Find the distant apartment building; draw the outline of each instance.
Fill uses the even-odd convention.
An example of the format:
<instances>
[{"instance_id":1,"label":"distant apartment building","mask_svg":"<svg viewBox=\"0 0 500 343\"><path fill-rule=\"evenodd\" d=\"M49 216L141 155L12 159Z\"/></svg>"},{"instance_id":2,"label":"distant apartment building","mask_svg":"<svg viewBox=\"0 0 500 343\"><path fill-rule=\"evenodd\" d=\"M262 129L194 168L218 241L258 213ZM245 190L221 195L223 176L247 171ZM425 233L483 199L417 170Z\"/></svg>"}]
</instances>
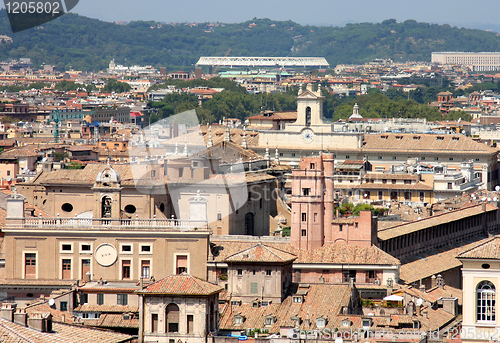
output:
<instances>
[{"instance_id":1,"label":"distant apartment building","mask_svg":"<svg viewBox=\"0 0 500 343\"><path fill-rule=\"evenodd\" d=\"M500 52L432 52L431 62L443 65L462 65L471 67L473 71L489 71L500 70Z\"/></svg>"}]
</instances>

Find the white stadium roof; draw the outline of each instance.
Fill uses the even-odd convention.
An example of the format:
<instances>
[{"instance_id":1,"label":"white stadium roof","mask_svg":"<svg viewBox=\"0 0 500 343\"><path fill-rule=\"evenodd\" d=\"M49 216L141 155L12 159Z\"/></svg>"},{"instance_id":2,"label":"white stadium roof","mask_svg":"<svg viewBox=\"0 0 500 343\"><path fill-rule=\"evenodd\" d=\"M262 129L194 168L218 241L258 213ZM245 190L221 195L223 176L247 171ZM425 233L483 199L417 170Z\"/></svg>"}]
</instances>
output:
<instances>
[{"instance_id":1,"label":"white stadium roof","mask_svg":"<svg viewBox=\"0 0 500 343\"><path fill-rule=\"evenodd\" d=\"M305 67L328 68L329 65L325 58L321 57L200 57L199 61L195 64L198 66L211 66L234 67Z\"/></svg>"}]
</instances>

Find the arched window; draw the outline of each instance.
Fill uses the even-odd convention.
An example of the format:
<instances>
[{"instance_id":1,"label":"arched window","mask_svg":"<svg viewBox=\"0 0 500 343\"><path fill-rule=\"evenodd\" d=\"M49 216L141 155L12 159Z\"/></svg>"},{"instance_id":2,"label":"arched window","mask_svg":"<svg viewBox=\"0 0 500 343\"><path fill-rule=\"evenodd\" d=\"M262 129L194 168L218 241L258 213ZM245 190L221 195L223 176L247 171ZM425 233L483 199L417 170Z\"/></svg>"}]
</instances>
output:
<instances>
[{"instance_id":1,"label":"arched window","mask_svg":"<svg viewBox=\"0 0 500 343\"><path fill-rule=\"evenodd\" d=\"M311 109L312 108L308 107L306 109L306 125L307 127L311 126Z\"/></svg>"},{"instance_id":2,"label":"arched window","mask_svg":"<svg viewBox=\"0 0 500 343\"><path fill-rule=\"evenodd\" d=\"M477 286L476 290L477 306L476 311L477 309L476 321L495 321L495 307L496 303L495 299L496 293L495 286L489 281L481 281Z\"/></svg>"},{"instance_id":3,"label":"arched window","mask_svg":"<svg viewBox=\"0 0 500 343\"><path fill-rule=\"evenodd\" d=\"M168 332L178 332L179 326L179 308L176 304L172 303L170 303L166 308L166 319L167 317L166 330Z\"/></svg>"}]
</instances>

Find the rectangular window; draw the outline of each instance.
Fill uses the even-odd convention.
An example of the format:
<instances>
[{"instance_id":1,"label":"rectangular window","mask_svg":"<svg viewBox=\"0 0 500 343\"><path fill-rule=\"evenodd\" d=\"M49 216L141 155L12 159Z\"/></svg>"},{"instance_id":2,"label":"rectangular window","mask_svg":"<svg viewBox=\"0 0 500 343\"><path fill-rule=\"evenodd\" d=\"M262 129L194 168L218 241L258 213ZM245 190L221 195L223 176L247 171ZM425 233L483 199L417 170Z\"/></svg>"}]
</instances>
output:
<instances>
[{"instance_id":1,"label":"rectangular window","mask_svg":"<svg viewBox=\"0 0 500 343\"><path fill-rule=\"evenodd\" d=\"M302 221L306 221L307 219L307 214L305 213L301 213L301 217Z\"/></svg>"},{"instance_id":2,"label":"rectangular window","mask_svg":"<svg viewBox=\"0 0 500 343\"><path fill-rule=\"evenodd\" d=\"M448 182L447 187L447 189L453 189L453 184L450 182Z\"/></svg>"},{"instance_id":3,"label":"rectangular window","mask_svg":"<svg viewBox=\"0 0 500 343\"><path fill-rule=\"evenodd\" d=\"M97 296L97 304L99 305L103 305L104 303L104 294L100 293L98 293Z\"/></svg>"},{"instance_id":4,"label":"rectangular window","mask_svg":"<svg viewBox=\"0 0 500 343\"><path fill-rule=\"evenodd\" d=\"M394 179L392 180L392 184L396 184L397 181Z\"/></svg>"},{"instance_id":5,"label":"rectangular window","mask_svg":"<svg viewBox=\"0 0 500 343\"><path fill-rule=\"evenodd\" d=\"M237 275L240 276L244 275L243 274L242 270L243 271L242 269L238 269L237 271Z\"/></svg>"},{"instance_id":6,"label":"rectangular window","mask_svg":"<svg viewBox=\"0 0 500 343\"><path fill-rule=\"evenodd\" d=\"M425 198L424 197L424 192L420 192L420 201L423 202L424 202Z\"/></svg>"},{"instance_id":7,"label":"rectangular window","mask_svg":"<svg viewBox=\"0 0 500 343\"><path fill-rule=\"evenodd\" d=\"M315 169L315 163L310 163L310 169Z\"/></svg>"},{"instance_id":8,"label":"rectangular window","mask_svg":"<svg viewBox=\"0 0 500 343\"><path fill-rule=\"evenodd\" d=\"M385 180L384 178L382 181L383 184L386 184L387 182L386 178Z\"/></svg>"},{"instance_id":9,"label":"rectangular window","mask_svg":"<svg viewBox=\"0 0 500 343\"><path fill-rule=\"evenodd\" d=\"M151 316L151 332L154 333L158 332L158 314L154 313Z\"/></svg>"},{"instance_id":10,"label":"rectangular window","mask_svg":"<svg viewBox=\"0 0 500 343\"><path fill-rule=\"evenodd\" d=\"M80 296L80 304L87 304L88 302L88 294L86 293L81 293Z\"/></svg>"},{"instance_id":11,"label":"rectangular window","mask_svg":"<svg viewBox=\"0 0 500 343\"><path fill-rule=\"evenodd\" d=\"M91 260L89 259L82 259L81 262L81 279L84 280L90 280L89 278L91 275L90 269L91 265Z\"/></svg>"},{"instance_id":12,"label":"rectangular window","mask_svg":"<svg viewBox=\"0 0 500 343\"><path fill-rule=\"evenodd\" d=\"M378 200L383 200L383 191L378 191Z\"/></svg>"},{"instance_id":13,"label":"rectangular window","mask_svg":"<svg viewBox=\"0 0 500 343\"><path fill-rule=\"evenodd\" d=\"M217 219L218 221L222 220L222 214L221 213L217 213Z\"/></svg>"},{"instance_id":14,"label":"rectangular window","mask_svg":"<svg viewBox=\"0 0 500 343\"><path fill-rule=\"evenodd\" d=\"M186 255L177 255L176 258L176 274L178 275L184 273L188 273L188 256Z\"/></svg>"},{"instance_id":15,"label":"rectangular window","mask_svg":"<svg viewBox=\"0 0 500 343\"><path fill-rule=\"evenodd\" d=\"M132 246L128 244L125 244L121 245L121 251L126 253L128 252L132 252Z\"/></svg>"},{"instance_id":16,"label":"rectangular window","mask_svg":"<svg viewBox=\"0 0 500 343\"><path fill-rule=\"evenodd\" d=\"M405 200L411 200L411 193L409 192L405 192L404 194Z\"/></svg>"},{"instance_id":17,"label":"rectangular window","mask_svg":"<svg viewBox=\"0 0 500 343\"><path fill-rule=\"evenodd\" d=\"M304 188L302 189L303 193L303 196L309 196L310 192L310 188Z\"/></svg>"},{"instance_id":18,"label":"rectangular window","mask_svg":"<svg viewBox=\"0 0 500 343\"><path fill-rule=\"evenodd\" d=\"M131 277L131 261L129 260L122 260L122 279L130 279Z\"/></svg>"},{"instance_id":19,"label":"rectangular window","mask_svg":"<svg viewBox=\"0 0 500 343\"><path fill-rule=\"evenodd\" d=\"M26 253L25 256L25 278L28 279L35 279L36 275L36 253Z\"/></svg>"},{"instance_id":20,"label":"rectangular window","mask_svg":"<svg viewBox=\"0 0 500 343\"><path fill-rule=\"evenodd\" d=\"M84 253L91 252L91 245L89 244L82 244L81 247L81 252Z\"/></svg>"},{"instance_id":21,"label":"rectangular window","mask_svg":"<svg viewBox=\"0 0 500 343\"><path fill-rule=\"evenodd\" d=\"M301 230L301 236L303 236L303 237L307 235L306 230Z\"/></svg>"},{"instance_id":22,"label":"rectangular window","mask_svg":"<svg viewBox=\"0 0 500 343\"><path fill-rule=\"evenodd\" d=\"M194 315L187 315L187 334L190 334L194 333Z\"/></svg>"},{"instance_id":23,"label":"rectangular window","mask_svg":"<svg viewBox=\"0 0 500 343\"><path fill-rule=\"evenodd\" d=\"M343 230L343 226L341 223L339 226L339 231L342 231Z\"/></svg>"},{"instance_id":24,"label":"rectangular window","mask_svg":"<svg viewBox=\"0 0 500 343\"><path fill-rule=\"evenodd\" d=\"M411 180L404 180L404 184L406 184L410 185L411 184Z\"/></svg>"},{"instance_id":25,"label":"rectangular window","mask_svg":"<svg viewBox=\"0 0 500 343\"><path fill-rule=\"evenodd\" d=\"M60 311L67 311L68 309L68 302L66 301L61 301L60 304Z\"/></svg>"},{"instance_id":26,"label":"rectangular window","mask_svg":"<svg viewBox=\"0 0 500 343\"><path fill-rule=\"evenodd\" d=\"M117 294L117 304L120 305L128 305L128 294Z\"/></svg>"},{"instance_id":27,"label":"rectangular window","mask_svg":"<svg viewBox=\"0 0 500 343\"><path fill-rule=\"evenodd\" d=\"M71 259L63 259L62 262L62 279L71 279Z\"/></svg>"},{"instance_id":28,"label":"rectangular window","mask_svg":"<svg viewBox=\"0 0 500 343\"><path fill-rule=\"evenodd\" d=\"M150 278L150 263L149 259L148 261L143 260L142 262L141 260L141 277L146 279Z\"/></svg>"},{"instance_id":29,"label":"rectangular window","mask_svg":"<svg viewBox=\"0 0 500 343\"><path fill-rule=\"evenodd\" d=\"M152 252L151 251L151 246L149 245L141 245L141 252L146 253Z\"/></svg>"},{"instance_id":30,"label":"rectangular window","mask_svg":"<svg viewBox=\"0 0 500 343\"><path fill-rule=\"evenodd\" d=\"M272 270L266 270L266 276L271 276L272 274Z\"/></svg>"},{"instance_id":31,"label":"rectangular window","mask_svg":"<svg viewBox=\"0 0 500 343\"><path fill-rule=\"evenodd\" d=\"M258 294L258 283L256 283L252 282L251 284L250 282L250 293L253 294Z\"/></svg>"},{"instance_id":32,"label":"rectangular window","mask_svg":"<svg viewBox=\"0 0 500 343\"><path fill-rule=\"evenodd\" d=\"M259 209L262 209L263 205L263 200L261 197L259 200Z\"/></svg>"},{"instance_id":33,"label":"rectangular window","mask_svg":"<svg viewBox=\"0 0 500 343\"><path fill-rule=\"evenodd\" d=\"M67 252L71 252L72 250L72 245L70 244L62 244L61 249L62 251Z\"/></svg>"}]
</instances>

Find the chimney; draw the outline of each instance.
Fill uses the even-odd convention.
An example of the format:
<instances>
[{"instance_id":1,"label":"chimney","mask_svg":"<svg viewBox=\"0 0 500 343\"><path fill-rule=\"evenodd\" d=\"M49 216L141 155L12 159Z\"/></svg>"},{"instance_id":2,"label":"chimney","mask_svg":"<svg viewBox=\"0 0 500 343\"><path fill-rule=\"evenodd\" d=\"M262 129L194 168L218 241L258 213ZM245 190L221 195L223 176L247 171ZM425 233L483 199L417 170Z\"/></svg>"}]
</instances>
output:
<instances>
[{"instance_id":1,"label":"chimney","mask_svg":"<svg viewBox=\"0 0 500 343\"><path fill-rule=\"evenodd\" d=\"M424 284L421 284L419 288L419 290L425 293L426 292L426 288Z\"/></svg>"},{"instance_id":2,"label":"chimney","mask_svg":"<svg viewBox=\"0 0 500 343\"><path fill-rule=\"evenodd\" d=\"M442 289L444 289L444 284L445 286L444 280L441 274L439 274L436 279L436 286Z\"/></svg>"},{"instance_id":3,"label":"chimney","mask_svg":"<svg viewBox=\"0 0 500 343\"><path fill-rule=\"evenodd\" d=\"M428 319L428 310L427 309L423 311L422 310L422 314L424 318Z\"/></svg>"},{"instance_id":4,"label":"chimney","mask_svg":"<svg viewBox=\"0 0 500 343\"><path fill-rule=\"evenodd\" d=\"M6 197L7 203L7 212L6 219L20 219L24 218L25 212L25 202L26 198L22 195L17 193L17 190L15 190L14 193Z\"/></svg>"},{"instance_id":5,"label":"chimney","mask_svg":"<svg viewBox=\"0 0 500 343\"><path fill-rule=\"evenodd\" d=\"M1 312L1 318L5 319L12 322L14 319L14 312L17 306L17 303L2 303Z\"/></svg>"},{"instance_id":6,"label":"chimney","mask_svg":"<svg viewBox=\"0 0 500 343\"><path fill-rule=\"evenodd\" d=\"M32 328L41 332L51 332L52 330L52 315L49 313L33 313L28 319L28 325L31 329Z\"/></svg>"},{"instance_id":7,"label":"chimney","mask_svg":"<svg viewBox=\"0 0 500 343\"><path fill-rule=\"evenodd\" d=\"M431 288L437 287L436 286L436 277L437 276L433 275L431 277Z\"/></svg>"},{"instance_id":8,"label":"chimney","mask_svg":"<svg viewBox=\"0 0 500 343\"><path fill-rule=\"evenodd\" d=\"M482 205L482 211L485 212L486 210L486 202L483 202Z\"/></svg>"},{"instance_id":9,"label":"chimney","mask_svg":"<svg viewBox=\"0 0 500 343\"><path fill-rule=\"evenodd\" d=\"M25 309L18 309L14 314L14 322L24 326L26 327L27 325L27 314L25 311Z\"/></svg>"}]
</instances>

